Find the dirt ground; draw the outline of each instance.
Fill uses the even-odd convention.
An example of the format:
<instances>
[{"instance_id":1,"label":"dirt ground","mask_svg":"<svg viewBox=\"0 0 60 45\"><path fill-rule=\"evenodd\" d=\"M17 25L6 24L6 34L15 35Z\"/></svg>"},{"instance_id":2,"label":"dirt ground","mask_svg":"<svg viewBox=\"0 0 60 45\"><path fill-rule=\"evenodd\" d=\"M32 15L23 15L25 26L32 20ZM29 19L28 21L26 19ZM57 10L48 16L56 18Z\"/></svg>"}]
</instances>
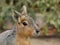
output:
<instances>
[{"instance_id":1,"label":"dirt ground","mask_svg":"<svg viewBox=\"0 0 60 45\"><path fill-rule=\"evenodd\" d=\"M40 39L33 38L35 39L31 39L31 45L60 45L60 38L38 38Z\"/></svg>"}]
</instances>

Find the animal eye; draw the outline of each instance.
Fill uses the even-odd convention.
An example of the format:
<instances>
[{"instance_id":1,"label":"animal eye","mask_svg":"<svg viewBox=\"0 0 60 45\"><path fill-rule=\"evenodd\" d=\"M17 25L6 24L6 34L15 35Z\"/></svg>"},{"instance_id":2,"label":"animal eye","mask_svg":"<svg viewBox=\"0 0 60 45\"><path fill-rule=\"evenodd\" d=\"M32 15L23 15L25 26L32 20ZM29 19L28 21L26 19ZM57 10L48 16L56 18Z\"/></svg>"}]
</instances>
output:
<instances>
[{"instance_id":1,"label":"animal eye","mask_svg":"<svg viewBox=\"0 0 60 45\"><path fill-rule=\"evenodd\" d=\"M28 24L25 22L23 22L23 25L26 26Z\"/></svg>"}]
</instances>

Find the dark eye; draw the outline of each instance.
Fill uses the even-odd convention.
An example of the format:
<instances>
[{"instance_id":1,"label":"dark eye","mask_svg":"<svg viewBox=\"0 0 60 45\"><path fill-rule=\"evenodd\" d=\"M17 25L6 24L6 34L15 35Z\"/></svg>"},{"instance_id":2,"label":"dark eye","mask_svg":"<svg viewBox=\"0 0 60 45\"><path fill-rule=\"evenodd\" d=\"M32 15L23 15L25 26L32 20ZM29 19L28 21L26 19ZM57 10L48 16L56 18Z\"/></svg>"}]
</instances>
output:
<instances>
[{"instance_id":1,"label":"dark eye","mask_svg":"<svg viewBox=\"0 0 60 45\"><path fill-rule=\"evenodd\" d=\"M28 24L25 22L23 22L23 25L26 26Z\"/></svg>"}]
</instances>

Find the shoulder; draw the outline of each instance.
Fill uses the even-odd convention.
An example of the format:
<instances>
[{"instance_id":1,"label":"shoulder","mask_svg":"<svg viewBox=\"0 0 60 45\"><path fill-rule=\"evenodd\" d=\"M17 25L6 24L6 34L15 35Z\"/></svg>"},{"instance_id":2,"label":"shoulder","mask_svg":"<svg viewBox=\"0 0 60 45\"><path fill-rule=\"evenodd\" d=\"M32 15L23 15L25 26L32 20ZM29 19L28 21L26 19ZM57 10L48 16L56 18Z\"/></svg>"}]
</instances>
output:
<instances>
[{"instance_id":1,"label":"shoulder","mask_svg":"<svg viewBox=\"0 0 60 45\"><path fill-rule=\"evenodd\" d=\"M0 35L0 39L2 39L6 38L13 33L14 33L14 30L9 30L2 32Z\"/></svg>"}]
</instances>

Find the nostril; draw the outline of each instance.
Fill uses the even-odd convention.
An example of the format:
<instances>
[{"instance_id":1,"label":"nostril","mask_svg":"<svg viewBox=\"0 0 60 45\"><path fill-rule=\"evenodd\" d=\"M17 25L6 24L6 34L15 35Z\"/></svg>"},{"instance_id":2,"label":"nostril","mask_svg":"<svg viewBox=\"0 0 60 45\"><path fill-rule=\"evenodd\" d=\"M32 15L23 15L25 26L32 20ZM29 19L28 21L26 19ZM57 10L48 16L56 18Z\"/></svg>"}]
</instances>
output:
<instances>
[{"instance_id":1,"label":"nostril","mask_svg":"<svg viewBox=\"0 0 60 45\"><path fill-rule=\"evenodd\" d=\"M36 29L36 33L39 33L38 29L37 31Z\"/></svg>"}]
</instances>

